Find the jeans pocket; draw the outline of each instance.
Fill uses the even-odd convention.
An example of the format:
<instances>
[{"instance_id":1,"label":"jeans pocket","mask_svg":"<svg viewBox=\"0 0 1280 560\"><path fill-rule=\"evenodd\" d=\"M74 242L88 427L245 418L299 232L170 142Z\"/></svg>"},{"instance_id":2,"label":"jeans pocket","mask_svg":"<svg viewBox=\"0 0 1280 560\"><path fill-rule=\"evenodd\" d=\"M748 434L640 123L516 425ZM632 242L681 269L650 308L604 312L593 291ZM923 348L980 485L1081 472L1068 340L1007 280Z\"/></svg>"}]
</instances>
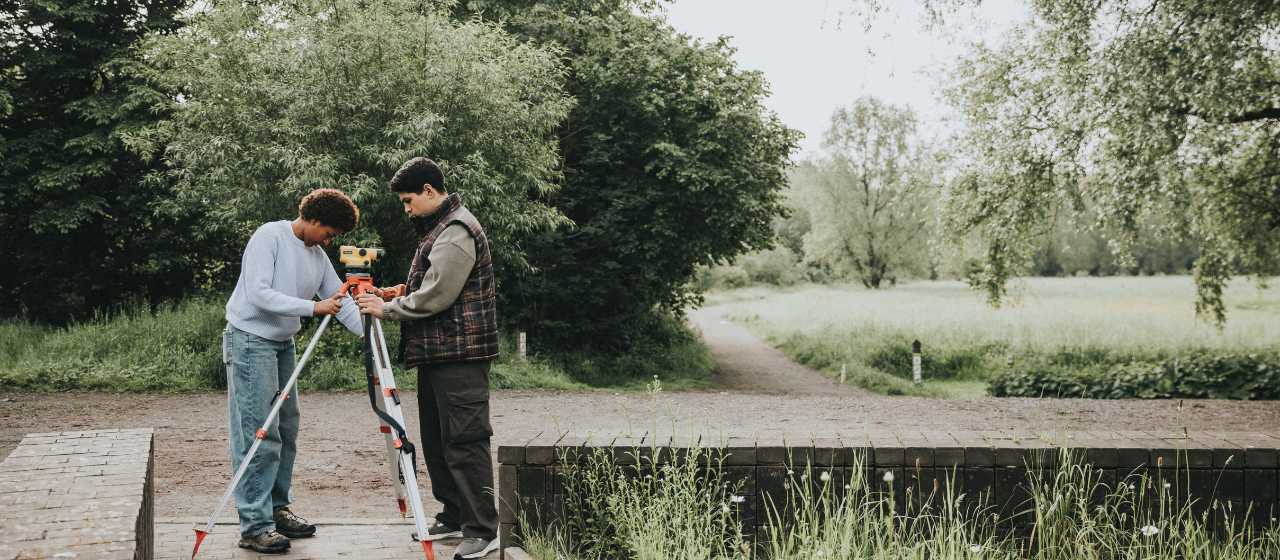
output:
<instances>
[{"instance_id":1,"label":"jeans pocket","mask_svg":"<svg viewBox=\"0 0 1280 560\"><path fill-rule=\"evenodd\" d=\"M224 364L230 364L232 360L232 344L231 331L225 328L222 332L222 359Z\"/></svg>"},{"instance_id":2,"label":"jeans pocket","mask_svg":"<svg viewBox=\"0 0 1280 560\"><path fill-rule=\"evenodd\" d=\"M448 415L448 427L449 443L462 443L491 437L493 433L490 422L489 407L489 390L486 386L449 391L447 395L450 409Z\"/></svg>"}]
</instances>

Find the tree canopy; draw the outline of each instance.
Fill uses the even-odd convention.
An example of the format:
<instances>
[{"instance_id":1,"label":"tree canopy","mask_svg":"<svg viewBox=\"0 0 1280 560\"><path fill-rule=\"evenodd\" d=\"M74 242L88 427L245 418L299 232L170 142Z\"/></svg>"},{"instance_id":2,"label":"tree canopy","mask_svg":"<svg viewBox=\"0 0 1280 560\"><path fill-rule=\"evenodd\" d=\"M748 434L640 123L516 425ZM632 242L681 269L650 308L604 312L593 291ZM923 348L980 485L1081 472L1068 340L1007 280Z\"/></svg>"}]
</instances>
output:
<instances>
[{"instance_id":1,"label":"tree canopy","mask_svg":"<svg viewBox=\"0 0 1280 560\"><path fill-rule=\"evenodd\" d=\"M146 34L171 34L179 25L174 17L184 0L128 0L115 2L32 0L0 0L0 235L12 248L5 283L7 295L0 299L0 315L15 315L24 311L32 318L59 324L132 299L173 297L191 289L198 272L217 251L201 251L191 244L189 220L154 213L154 203L171 197L164 185L144 184L140 180L151 169L142 155L128 151L120 138L162 117L150 110L160 97L149 88L137 46Z\"/></svg>"},{"instance_id":2,"label":"tree canopy","mask_svg":"<svg viewBox=\"0 0 1280 560\"><path fill-rule=\"evenodd\" d=\"M514 41L494 25L475 22L458 24L434 7L410 0L333 0L282 4L226 3L193 15L182 33L156 37L147 47L161 85L177 99L168 107L174 117L129 138L142 151L163 150L166 170L151 179L174 184L179 197L168 211L179 213L199 208L210 217L203 222L207 232L232 231L242 240L264 221L295 217L300 199L315 188L340 188L361 207L361 226L334 242L385 247L391 262L379 266L380 282L401 282L418 241L398 199L386 187L399 165L416 156L430 157L442 166L449 192L457 192L485 226L499 270L526 267L520 235L568 224L562 213L534 199L554 192L560 168L554 131L572 103L560 90L564 72L550 51Z\"/></svg>"},{"instance_id":3,"label":"tree canopy","mask_svg":"<svg viewBox=\"0 0 1280 560\"><path fill-rule=\"evenodd\" d=\"M795 174L793 202L806 211L811 229L805 234L803 249L806 260L823 264L860 281L868 288L879 288L884 280L894 281L900 273L922 271L928 254L923 248L928 236L923 212L933 170L916 138L917 119L911 110L886 104L874 98L862 98L847 108L838 108L833 115L823 143L826 155L801 164Z\"/></svg>"},{"instance_id":4,"label":"tree canopy","mask_svg":"<svg viewBox=\"0 0 1280 560\"><path fill-rule=\"evenodd\" d=\"M785 170L798 137L760 104L769 91L762 74L737 69L725 38L704 44L674 31L646 3L624 0L474 1L457 3L453 11L459 19L499 19L512 33L552 48L562 48L569 74L564 90L577 101L559 130L559 147L565 164L562 188L541 198L573 220L577 227L529 235L530 259L539 271L509 280L504 286L504 313L550 346L616 348L641 343L660 331L650 328L661 314L677 313L700 297L686 288L698 267L772 245L771 220L785 212L779 193L786 183Z\"/></svg>"},{"instance_id":5,"label":"tree canopy","mask_svg":"<svg viewBox=\"0 0 1280 560\"><path fill-rule=\"evenodd\" d=\"M947 227L958 234L977 232L985 242L985 266L979 281L993 301L999 301L1007 281L1031 248L1030 240L1060 212L1084 227L1112 228L1111 249L1124 258L1145 226L1158 223L1161 236L1197 240L1200 252L1194 267L1197 313L1219 323L1226 319L1221 290L1232 274L1254 274L1262 283L1275 269L1280 211L1280 56L1275 38L1280 30L1280 4L1268 1L1098 1L1090 2L1039 1L1030 3L1032 19L1009 33L1000 46L975 45L950 74L944 96L958 111L963 131L957 140L959 175L943 196L948 206ZM934 7L970 3L945 0L927 3Z\"/></svg>"}]
</instances>

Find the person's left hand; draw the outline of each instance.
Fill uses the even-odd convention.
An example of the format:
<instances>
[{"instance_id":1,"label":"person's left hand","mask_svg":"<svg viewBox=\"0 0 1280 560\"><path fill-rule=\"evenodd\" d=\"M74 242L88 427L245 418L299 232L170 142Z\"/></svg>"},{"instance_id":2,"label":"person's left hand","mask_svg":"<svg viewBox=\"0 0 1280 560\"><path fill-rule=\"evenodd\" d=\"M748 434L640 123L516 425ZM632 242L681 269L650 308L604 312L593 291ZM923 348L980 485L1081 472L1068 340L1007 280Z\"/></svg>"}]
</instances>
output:
<instances>
[{"instance_id":1,"label":"person's left hand","mask_svg":"<svg viewBox=\"0 0 1280 560\"><path fill-rule=\"evenodd\" d=\"M383 308L383 300L377 295L370 293L359 294L356 300L362 314L368 314L380 319L384 319Z\"/></svg>"}]
</instances>

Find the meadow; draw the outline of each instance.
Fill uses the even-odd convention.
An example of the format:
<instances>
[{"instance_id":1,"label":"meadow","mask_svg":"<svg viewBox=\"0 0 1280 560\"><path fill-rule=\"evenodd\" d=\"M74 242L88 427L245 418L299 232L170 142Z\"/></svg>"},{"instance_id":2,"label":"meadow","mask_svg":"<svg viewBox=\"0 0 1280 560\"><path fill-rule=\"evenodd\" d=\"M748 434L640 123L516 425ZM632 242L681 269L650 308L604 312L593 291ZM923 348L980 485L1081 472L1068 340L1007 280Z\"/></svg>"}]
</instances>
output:
<instances>
[{"instance_id":1,"label":"meadow","mask_svg":"<svg viewBox=\"0 0 1280 560\"><path fill-rule=\"evenodd\" d=\"M1280 338L1280 291L1259 289L1244 278L1234 278L1223 294L1229 308L1227 323L1220 329L1194 317L1194 286L1189 276L1027 278L1014 287L1010 297L999 309L988 306L965 283L954 281L914 281L875 291L852 285L800 285L786 288L759 286L708 293L707 305L725 305L725 317L744 325L797 361L837 377L844 369L847 382L888 394L959 397L982 396L990 376L1008 370L1011 355L1016 368L1053 360L1075 365L1114 364L1165 359L1207 352L1253 354L1276 351ZM910 344L917 339L923 345L923 385L910 383Z\"/></svg>"}]
</instances>

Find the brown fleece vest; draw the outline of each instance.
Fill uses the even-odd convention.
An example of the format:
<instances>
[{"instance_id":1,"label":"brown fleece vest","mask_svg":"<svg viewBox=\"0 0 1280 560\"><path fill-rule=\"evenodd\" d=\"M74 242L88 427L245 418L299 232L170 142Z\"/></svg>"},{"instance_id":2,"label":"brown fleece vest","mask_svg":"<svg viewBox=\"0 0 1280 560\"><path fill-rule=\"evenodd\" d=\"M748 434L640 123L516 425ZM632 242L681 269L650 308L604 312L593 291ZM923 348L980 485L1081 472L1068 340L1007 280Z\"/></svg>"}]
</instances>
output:
<instances>
[{"instance_id":1,"label":"brown fleece vest","mask_svg":"<svg viewBox=\"0 0 1280 560\"><path fill-rule=\"evenodd\" d=\"M496 315L496 299L490 252L486 237L478 221L460 202L460 197L453 192L432 212L410 218L419 235L419 245L406 282L408 294L418 290L431 263L428 258L434 243L440 234L453 223L461 224L468 229L475 243L476 261L458 298L448 309L424 319L402 322L398 360L407 368L428 364L493 360L499 356L499 348Z\"/></svg>"}]
</instances>

